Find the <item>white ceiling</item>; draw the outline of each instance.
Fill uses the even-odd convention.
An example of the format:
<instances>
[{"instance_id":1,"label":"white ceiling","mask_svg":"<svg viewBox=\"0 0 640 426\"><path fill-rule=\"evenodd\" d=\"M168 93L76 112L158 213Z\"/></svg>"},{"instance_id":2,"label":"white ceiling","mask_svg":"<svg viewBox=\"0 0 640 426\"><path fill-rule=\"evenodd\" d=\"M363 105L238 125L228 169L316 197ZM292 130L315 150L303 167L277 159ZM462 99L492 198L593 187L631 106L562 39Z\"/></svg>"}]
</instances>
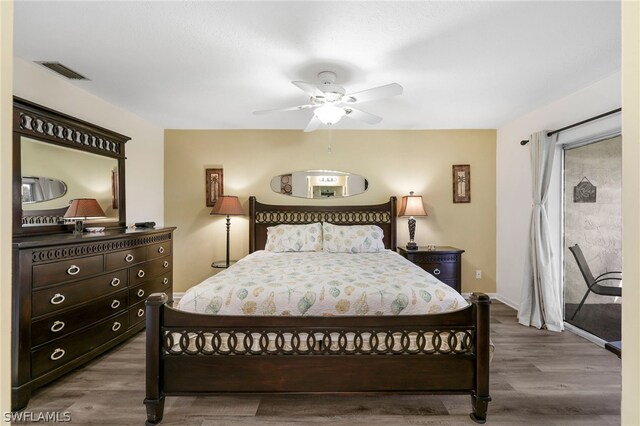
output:
<instances>
[{"instance_id":1,"label":"white ceiling","mask_svg":"<svg viewBox=\"0 0 640 426\"><path fill-rule=\"evenodd\" d=\"M217 2L180 1L162 2L75 2L18 0L15 5L15 55L29 61L59 61L92 80L73 83L104 99L166 128L221 129L303 129L313 114L308 110L256 116L251 111L307 104L308 96L290 83L293 79L315 82L318 71L329 70L338 73L338 81L349 93L397 81L405 88L402 96L358 105L360 109L385 117L381 123L372 127L346 118L333 127L348 129L374 128L379 129L493 128L620 70L620 5L619 1L469 2L334 2L330 1L248 2L233 1Z\"/></svg>"}]
</instances>

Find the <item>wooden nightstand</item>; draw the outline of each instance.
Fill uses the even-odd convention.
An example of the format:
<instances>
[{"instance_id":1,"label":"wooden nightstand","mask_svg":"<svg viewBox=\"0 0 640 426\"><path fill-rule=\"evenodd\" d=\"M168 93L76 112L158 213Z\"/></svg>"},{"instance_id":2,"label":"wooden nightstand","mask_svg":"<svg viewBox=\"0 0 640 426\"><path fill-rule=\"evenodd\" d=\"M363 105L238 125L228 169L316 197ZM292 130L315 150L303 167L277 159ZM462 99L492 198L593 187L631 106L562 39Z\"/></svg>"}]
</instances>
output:
<instances>
[{"instance_id":1,"label":"wooden nightstand","mask_svg":"<svg viewBox=\"0 0 640 426\"><path fill-rule=\"evenodd\" d=\"M444 246L438 246L433 250L429 250L425 247L420 247L416 250L408 250L402 246L397 248L398 253L413 263L417 265L457 291L461 293L461 265L462 261L461 256L465 251L454 247Z\"/></svg>"}]
</instances>

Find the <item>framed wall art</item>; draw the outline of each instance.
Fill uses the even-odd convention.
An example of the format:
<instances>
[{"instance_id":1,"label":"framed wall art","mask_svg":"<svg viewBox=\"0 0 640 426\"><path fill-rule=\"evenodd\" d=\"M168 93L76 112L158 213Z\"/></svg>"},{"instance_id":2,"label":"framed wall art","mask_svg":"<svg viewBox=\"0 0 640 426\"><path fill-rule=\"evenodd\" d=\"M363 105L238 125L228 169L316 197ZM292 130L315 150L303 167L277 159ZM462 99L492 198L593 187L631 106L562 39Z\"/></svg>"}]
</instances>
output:
<instances>
[{"instance_id":1,"label":"framed wall art","mask_svg":"<svg viewBox=\"0 0 640 426\"><path fill-rule=\"evenodd\" d=\"M223 196L223 168L207 168L205 172L206 192L206 206L210 207L214 206L219 196Z\"/></svg>"},{"instance_id":2,"label":"framed wall art","mask_svg":"<svg viewBox=\"0 0 640 426\"><path fill-rule=\"evenodd\" d=\"M470 165L453 165L452 168L453 192L453 203L470 203L470 193L471 189L470 180Z\"/></svg>"}]
</instances>

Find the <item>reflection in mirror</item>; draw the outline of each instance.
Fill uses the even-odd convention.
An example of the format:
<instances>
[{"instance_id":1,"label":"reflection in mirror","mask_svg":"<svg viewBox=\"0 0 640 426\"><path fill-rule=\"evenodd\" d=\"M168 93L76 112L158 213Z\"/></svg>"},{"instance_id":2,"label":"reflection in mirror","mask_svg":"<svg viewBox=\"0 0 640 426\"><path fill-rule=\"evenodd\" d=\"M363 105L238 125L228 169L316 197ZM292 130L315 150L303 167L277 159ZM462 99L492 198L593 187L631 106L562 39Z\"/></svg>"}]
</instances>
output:
<instances>
[{"instance_id":1,"label":"reflection in mirror","mask_svg":"<svg viewBox=\"0 0 640 426\"><path fill-rule=\"evenodd\" d=\"M65 182L59 180L46 177L26 176L22 176L22 188L21 192L22 198L22 203L35 203L47 201L62 197L68 191Z\"/></svg>"},{"instance_id":2,"label":"reflection in mirror","mask_svg":"<svg viewBox=\"0 0 640 426\"><path fill-rule=\"evenodd\" d=\"M97 219L90 222L98 222L119 220L118 204L113 201L118 199L118 187L114 182L114 177L117 177L118 159L44 142L22 136L21 141L21 162L23 197L23 226L55 225L60 223L63 215L72 200L78 198L96 198L107 216L103 219ZM51 182L50 187L65 185L64 193L57 197L46 197L42 200L29 201L35 192L36 183L31 179L46 179ZM50 216L54 218L40 219L33 219L37 217L41 218ZM27 196L24 192L33 191Z\"/></svg>"},{"instance_id":3,"label":"reflection in mirror","mask_svg":"<svg viewBox=\"0 0 640 426\"><path fill-rule=\"evenodd\" d=\"M279 175L272 178L271 183L272 190L281 194L304 198L320 199L325 198L335 198L346 197L360 194L364 192L368 189L368 181L363 177L359 175L337 171L323 170L308 170Z\"/></svg>"}]
</instances>

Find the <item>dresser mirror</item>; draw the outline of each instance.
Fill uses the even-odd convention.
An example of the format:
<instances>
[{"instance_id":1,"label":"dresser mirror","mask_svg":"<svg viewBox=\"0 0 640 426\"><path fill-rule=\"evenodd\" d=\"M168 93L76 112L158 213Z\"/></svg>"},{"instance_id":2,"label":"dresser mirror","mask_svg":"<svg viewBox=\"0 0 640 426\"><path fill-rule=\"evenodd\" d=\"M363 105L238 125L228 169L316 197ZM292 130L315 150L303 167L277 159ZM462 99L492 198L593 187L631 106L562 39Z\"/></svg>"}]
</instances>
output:
<instances>
[{"instance_id":1,"label":"dresser mirror","mask_svg":"<svg viewBox=\"0 0 640 426\"><path fill-rule=\"evenodd\" d=\"M270 184L272 190L277 193L290 196L313 199L341 198L360 194L364 192L368 189L368 183L367 179L360 175L344 172L325 170L306 170L278 175L273 177Z\"/></svg>"},{"instance_id":2,"label":"dresser mirror","mask_svg":"<svg viewBox=\"0 0 640 426\"><path fill-rule=\"evenodd\" d=\"M14 202L14 234L64 232L72 229L73 224L65 223L63 216L72 200L79 198L95 198L105 214L104 218L86 220L86 224L95 223L106 227L125 226L124 161L124 148L127 137L66 115L18 98L14 98L13 140L14 144L13 180Z\"/></svg>"}]
</instances>

